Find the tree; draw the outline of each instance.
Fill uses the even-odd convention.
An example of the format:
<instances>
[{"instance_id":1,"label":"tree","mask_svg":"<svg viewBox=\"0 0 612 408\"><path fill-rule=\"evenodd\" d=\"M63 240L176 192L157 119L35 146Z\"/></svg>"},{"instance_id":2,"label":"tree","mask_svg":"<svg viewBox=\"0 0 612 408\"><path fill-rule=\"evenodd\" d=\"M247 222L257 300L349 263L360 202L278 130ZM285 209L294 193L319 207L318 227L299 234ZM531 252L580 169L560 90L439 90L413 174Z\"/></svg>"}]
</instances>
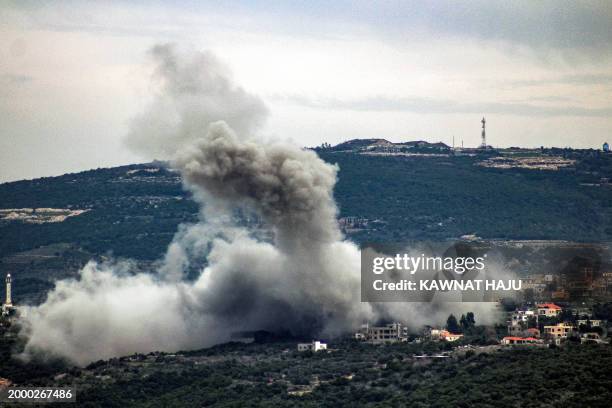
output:
<instances>
[{"instance_id":1,"label":"tree","mask_svg":"<svg viewBox=\"0 0 612 408\"><path fill-rule=\"evenodd\" d=\"M447 330L453 333L459 333L461 330L457 321L456 317L452 314L450 314L447 320L447 325L446 323Z\"/></svg>"},{"instance_id":2,"label":"tree","mask_svg":"<svg viewBox=\"0 0 612 408\"><path fill-rule=\"evenodd\" d=\"M527 325L528 328L537 328L538 319L534 316L528 316Z\"/></svg>"},{"instance_id":3,"label":"tree","mask_svg":"<svg viewBox=\"0 0 612 408\"><path fill-rule=\"evenodd\" d=\"M466 315L466 319L468 323L469 327L471 327L475 326L475 316L473 312L468 312Z\"/></svg>"},{"instance_id":4,"label":"tree","mask_svg":"<svg viewBox=\"0 0 612 408\"><path fill-rule=\"evenodd\" d=\"M466 315L462 315L459 322L461 328L464 333L468 332L475 327L475 322L474 313L469 311Z\"/></svg>"}]
</instances>

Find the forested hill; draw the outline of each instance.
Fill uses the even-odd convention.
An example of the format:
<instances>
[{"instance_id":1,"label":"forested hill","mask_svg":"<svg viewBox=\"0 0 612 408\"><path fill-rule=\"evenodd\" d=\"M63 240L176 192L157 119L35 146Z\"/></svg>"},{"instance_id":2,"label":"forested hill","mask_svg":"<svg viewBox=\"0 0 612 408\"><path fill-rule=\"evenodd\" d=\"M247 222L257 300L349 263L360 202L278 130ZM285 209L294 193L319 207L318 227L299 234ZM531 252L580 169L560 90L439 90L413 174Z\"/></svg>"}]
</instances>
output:
<instances>
[{"instance_id":1,"label":"forested hill","mask_svg":"<svg viewBox=\"0 0 612 408\"><path fill-rule=\"evenodd\" d=\"M346 234L356 241L397 241L407 239L438 239L459 237L465 234L475 234L483 238L599 241L612 239L612 186L605 180L612 177L612 155L583 154L573 158L575 165L555 171L518 168L481 167L483 157L443 155L432 156L380 155L319 151L320 157L339 166L339 178L335 192L340 212L339 217ZM130 257L149 263L162 255L180 223L197 220L197 206L183 189L178 174L164 168L162 162L88 171L56 177L0 184L0 272L22 272L21 278L28 276L30 288L22 282L16 292L43 292L53 279L65 276L66 271L73 271L93 256Z\"/></svg>"},{"instance_id":2,"label":"forested hill","mask_svg":"<svg viewBox=\"0 0 612 408\"><path fill-rule=\"evenodd\" d=\"M481 160L477 157L431 157L379 156L320 152L324 159L340 166L339 179L335 192L342 216L362 216L372 220L382 220L384 227L357 232L355 239L391 240L458 237L465 234L475 234L484 238L517 239L554 239L587 241L609 240L612 236L612 185L605 181L612 172L612 154L606 158L586 156L573 166L555 171L517 168L493 168L476 165Z\"/></svg>"},{"instance_id":3,"label":"forested hill","mask_svg":"<svg viewBox=\"0 0 612 408\"><path fill-rule=\"evenodd\" d=\"M573 168L556 171L488 168L474 165L479 159L475 157L399 157L319 152L320 156L328 162L337 163L340 169L335 194L340 211L339 217L361 217L366 221L348 230L356 239L383 240L450 238L472 233L484 238L530 239L561 239L590 241L609 240L612 236L612 185L598 184L599 180L611 169L612 156L606 161L599 160L600 171ZM7 219L6 212L0 213L0 256L59 242L75 242L94 254L111 251L116 255L147 259L157 258L165 249L179 223L196 220L197 206L183 189L178 174L165 169L162 162L94 170L54 177L0 184L0 209L48 208L89 210L83 214L66 218L64 222L32 223L18 219Z\"/></svg>"}]
</instances>

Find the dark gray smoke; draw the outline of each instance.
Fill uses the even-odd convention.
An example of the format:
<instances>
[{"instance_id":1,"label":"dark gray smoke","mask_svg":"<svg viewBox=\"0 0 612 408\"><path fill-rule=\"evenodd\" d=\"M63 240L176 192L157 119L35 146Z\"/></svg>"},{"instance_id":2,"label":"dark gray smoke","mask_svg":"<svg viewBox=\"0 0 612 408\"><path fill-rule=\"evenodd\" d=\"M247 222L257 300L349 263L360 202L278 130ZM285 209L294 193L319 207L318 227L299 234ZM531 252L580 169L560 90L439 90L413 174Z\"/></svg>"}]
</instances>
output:
<instances>
[{"instance_id":1,"label":"dark gray smoke","mask_svg":"<svg viewBox=\"0 0 612 408\"><path fill-rule=\"evenodd\" d=\"M417 325L444 321L449 311L439 306L410 304L372 305L360 302L360 257L358 247L342 237L336 222L337 209L333 197L337 168L322 161L315 153L284 142L256 142L253 136L265 110L259 100L231 85L210 53L182 59L172 45L153 48L165 84L156 102L134 122L127 141L145 151L171 153L173 166L181 172L185 185L202 204L202 222L181 227L160 266L151 274L131 274L130 264L88 265L83 269L79 280L59 281L43 305L26 309L24 334L27 338L26 355L41 351L67 357L80 364L94 360L137 352L198 348L229 340L232 332L246 330L289 330L295 334L333 336L348 332L366 321L384 317ZM194 282L183 278L193 259L206 253L208 265ZM237 208L256 215L263 222L256 229L236 221L234 215ZM160 110L158 105L168 102L176 109Z\"/></svg>"},{"instance_id":2,"label":"dark gray smoke","mask_svg":"<svg viewBox=\"0 0 612 408\"><path fill-rule=\"evenodd\" d=\"M274 227L278 235L276 243L280 246L292 245L314 247L325 245L338 241L341 237L336 221L336 207L332 195L336 177L336 168L320 160L314 152L300 149L293 145L279 143L265 144L241 140L223 121L210 126L208 135L179 152L173 163L180 170L187 185L231 206L235 203L242 203L252 208Z\"/></svg>"},{"instance_id":3,"label":"dark gray smoke","mask_svg":"<svg viewBox=\"0 0 612 408\"><path fill-rule=\"evenodd\" d=\"M77 363L139 351L201 347L229 339L232 332L243 330L288 330L297 335L339 335L374 317L368 304L360 303L359 253L354 244L342 240L335 219L336 209L332 194L336 178L336 168L324 162L313 153L284 143L258 143L241 139L224 123L214 123L200 139L181 150L173 162L181 172L187 186L214 204L203 208L204 218L212 221L190 227L178 234L156 276L142 274L130 275L123 265L88 265L82 272L80 281L61 281L44 304L28 311L28 353L42 349L74 359ZM234 223L231 214L235 207L247 208L261 216L272 237L269 242L255 239L249 230ZM209 246L208 265L195 282L187 283L180 279L194 249Z\"/></svg>"}]
</instances>

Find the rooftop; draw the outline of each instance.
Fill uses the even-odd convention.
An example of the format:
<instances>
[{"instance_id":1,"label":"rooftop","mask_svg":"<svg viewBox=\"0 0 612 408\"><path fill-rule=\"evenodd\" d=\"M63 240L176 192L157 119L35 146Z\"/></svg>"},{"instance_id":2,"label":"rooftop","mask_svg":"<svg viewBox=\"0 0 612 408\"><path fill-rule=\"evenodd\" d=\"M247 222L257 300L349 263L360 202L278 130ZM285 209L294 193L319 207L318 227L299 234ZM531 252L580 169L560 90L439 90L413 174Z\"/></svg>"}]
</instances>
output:
<instances>
[{"instance_id":1,"label":"rooftop","mask_svg":"<svg viewBox=\"0 0 612 408\"><path fill-rule=\"evenodd\" d=\"M557 310L561 310L562 308L553 303L545 303L543 304L538 304L537 307L539 308L543 308Z\"/></svg>"}]
</instances>

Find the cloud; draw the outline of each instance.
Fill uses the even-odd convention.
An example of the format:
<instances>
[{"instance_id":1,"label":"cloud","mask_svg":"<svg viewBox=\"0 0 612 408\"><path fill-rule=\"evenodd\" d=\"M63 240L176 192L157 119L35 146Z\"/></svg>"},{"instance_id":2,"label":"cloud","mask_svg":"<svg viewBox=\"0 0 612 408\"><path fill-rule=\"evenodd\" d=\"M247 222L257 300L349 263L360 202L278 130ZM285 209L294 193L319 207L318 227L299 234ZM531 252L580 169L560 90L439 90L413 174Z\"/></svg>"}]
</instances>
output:
<instances>
[{"instance_id":1,"label":"cloud","mask_svg":"<svg viewBox=\"0 0 612 408\"><path fill-rule=\"evenodd\" d=\"M71 2L55 2L53 6L43 3L12 2L6 9L11 12L10 16L21 13L26 14L28 23L59 31L81 31L114 35L174 35L184 29L192 31L198 28L197 16L211 24L219 23L226 26L238 21L240 26L251 31L261 31L315 37L334 36L339 38L346 37L348 29L354 35L370 36L378 35L399 43L415 38L428 39L446 37L462 38L488 42L501 42L531 48L543 56L553 53L588 55L591 59L610 55L612 5L605 1L597 1L517 0L512 2L479 0L460 3L449 0L435 0L424 2L418 0L377 2L340 0L332 3L311 2L303 3L236 2L225 6L178 1L171 7L160 8L158 4L117 3L103 7L92 1L78 8ZM102 10L111 8L117 18L109 20ZM150 16L149 21L154 24L145 24L142 15ZM81 18L66 18L75 13Z\"/></svg>"},{"instance_id":2,"label":"cloud","mask_svg":"<svg viewBox=\"0 0 612 408\"><path fill-rule=\"evenodd\" d=\"M19 74L1 74L0 77L0 82L1 82L8 85L18 85L27 83L32 81L34 78L31 76Z\"/></svg>"},{"instance_id":3,"label":"cloud","mask_svg":"<svg viewBox=\"0 0 612 408\"><path fill-rule=\"evenodd\" d=\"M513 102L493 102L471 103L432 98L416 97L369 97L357 99L314 98L301 96L276 97L282 101L314 109L362 111L367 112L408 112L424 114L452 114L456 113L479 114L495 114L536 117L609 117L612 113L612 108L593 108L577 106L544 106L531 103Z\"/></svg>"},{"instance_id":4,"label":"cloud","mask_svg":"<svg viewBox=\"0 0 612 408\"><path fill-rule=\"evenodd\" d=\"M31 76L19 74L0 74L0 97L5 97L9 100L15 97L15 95L35 79Z\"/></svg>"},{"instance_id":5,"label":"cloud","mask_svg":"<svg viewBox=\"0 0 612 408\"><path fill-rule=\"evenodd\" d=\"M585 86L599 86L612 84L612 75L606 74L573 74L571 75L565 75L554 78L547 77L547 78L511 81L512 86L538 86L554 84Z\"/></svg>"}]
</instances>

